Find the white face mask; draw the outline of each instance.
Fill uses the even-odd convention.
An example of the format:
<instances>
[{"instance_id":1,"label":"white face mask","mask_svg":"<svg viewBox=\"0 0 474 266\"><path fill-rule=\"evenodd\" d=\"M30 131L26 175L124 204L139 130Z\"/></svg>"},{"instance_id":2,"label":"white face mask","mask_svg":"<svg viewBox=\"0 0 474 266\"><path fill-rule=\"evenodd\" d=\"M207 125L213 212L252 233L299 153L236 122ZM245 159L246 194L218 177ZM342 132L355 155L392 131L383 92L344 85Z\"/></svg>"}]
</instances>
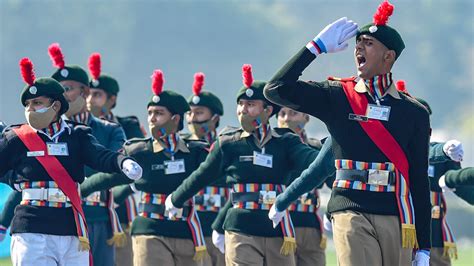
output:
<instances>
[{"instance_id":1,"label":"white face mask","mask_svg":"<svg viewBox=\"0 0 474 266\"><path fill-rule=\"evenodd\" d=\"M53 104L49 107L45 107L35 111L29 111L25 110L25 116L27 121L30 126L38 130L40 130L49 126L53 121L57 114L57 112L52 108Z\"/></svg>"}]
</instances>

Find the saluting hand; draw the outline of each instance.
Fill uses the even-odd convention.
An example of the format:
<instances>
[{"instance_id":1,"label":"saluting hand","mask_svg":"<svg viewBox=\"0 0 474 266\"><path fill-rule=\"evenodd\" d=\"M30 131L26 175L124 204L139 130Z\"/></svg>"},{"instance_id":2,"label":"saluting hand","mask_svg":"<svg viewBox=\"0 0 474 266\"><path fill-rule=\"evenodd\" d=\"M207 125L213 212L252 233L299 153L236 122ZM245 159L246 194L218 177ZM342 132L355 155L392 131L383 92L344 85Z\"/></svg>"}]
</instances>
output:
<instances>
[{"instance_id":1,"label":"saluting hand","mask_svg":"<svg viewBox=\"0 0 474 266\"><path fill-rule=\"evenodd\" d=\"M314 38L313 42L308 43L307 48L312 52L317 55L323 53L333 53L341 51L347 48L349 43L345 42L350 39L356 35L358 31L358 27L356 23L351 20L347 20L347 18L343 17L328 25ZM317 46L316 50L313 48Z\"/></svg>"}]
</instances>

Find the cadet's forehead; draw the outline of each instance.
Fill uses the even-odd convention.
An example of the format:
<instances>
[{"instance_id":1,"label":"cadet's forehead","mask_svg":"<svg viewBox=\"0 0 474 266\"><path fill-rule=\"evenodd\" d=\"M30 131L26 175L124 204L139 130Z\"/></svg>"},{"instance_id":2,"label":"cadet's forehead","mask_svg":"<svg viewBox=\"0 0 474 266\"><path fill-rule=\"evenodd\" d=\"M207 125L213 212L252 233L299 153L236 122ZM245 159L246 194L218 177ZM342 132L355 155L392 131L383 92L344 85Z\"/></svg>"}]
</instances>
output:
<instances>
[{"instance_id":1,"label":"cadet's forehead","mask_svg":"<svg viewBox=\"0 0 474 266\"><path fill-rule=\"evenodd\" d=\"M47 102L51 100L51 98L44 96L39 96L37 97L25 100L25 103L27 103L35 101Z\"/></svg>"},{"instance_id":2,"label":"cadet's forehead","mask_svg":"<svg viewBox=\"0 0 474 266\"><path fill-rule=\"evenodd\" d=\"M203 111L209 110L210 112L210 109L208 107L199 105L191 105L190 108L192 112Z\"/></svg>"},{"instance_id":3,"label":"cadet's forehead","mask_svg":"<svg viewBox=\"0 0 474 266\"><path fill-rule=\"evenodd\" d=\"M157 111L169 112L168 108L163 106L150 105L148 108L148 111L152 111L159 112Z\"/></svg>"}]
</instances>

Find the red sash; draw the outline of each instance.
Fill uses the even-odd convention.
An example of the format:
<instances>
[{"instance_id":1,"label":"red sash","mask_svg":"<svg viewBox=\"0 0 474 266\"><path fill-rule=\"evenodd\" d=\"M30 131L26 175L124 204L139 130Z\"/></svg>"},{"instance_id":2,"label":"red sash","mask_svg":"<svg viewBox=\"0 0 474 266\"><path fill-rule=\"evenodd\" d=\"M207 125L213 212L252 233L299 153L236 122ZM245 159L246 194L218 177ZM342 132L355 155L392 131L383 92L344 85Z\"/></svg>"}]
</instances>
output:
<instances>
[{"instance_id":1,"label":"red sash","mask_svg":"<svg viewBox=\"0 0 474 266\"><path fill-rule=\"evenodd\" d=\"M405 153L395 139L379 120L370 119L366 122L360 121L359 123L369 137L382 152L395 166L402 174L409 186L409 165ZM349 79L342 79L341 82L343 88L354 114L365 116L367 111L368 101L364 94L357 93L354 89L356 83L353 78Z\"/></svg>"},{"instance_id":2,"label":"red sash","mask_svg":"<svg viewBox=\"0 0 474 266\"><path fill-rule=\"evenodd\" d=\"M411 195L409 189L409 166L407 158L401 147L390 133L379 120L370 119L366 121L359 121L360 125L367 135L389 160L395 165L396 179L396 193L397 201L401 223L402 235L402 247L407 248L417 247L417 241L416 237L414 209ZM365 116L367 111L368 101L364 94L360 94L354 90L356 83L354 78L340 79L344 91L354 114L358 115ZM402 177L400 179L400 172Z\"/></svg>"},{"instance_id":3,"label":"red sash","mask_svg":"<svg viewBox=\"0 0 474 266\"><path fill-rule=\"evenodd\" d=\"M77 232L82 248L86 250L90 250L90 248L87 231L87 227L84 213L82 208L81 201L76 184L67 171L55 156L48 155L46 152L44 156L39 156L35 157L51 178L55 181L58 186L69 199L71 203L75 218ZM43 151L47 151L47 147L44 141L39 136L30 126L25 124L18 128L13 128L14 131L29 151Z\"/></svg>"}]
</instances>

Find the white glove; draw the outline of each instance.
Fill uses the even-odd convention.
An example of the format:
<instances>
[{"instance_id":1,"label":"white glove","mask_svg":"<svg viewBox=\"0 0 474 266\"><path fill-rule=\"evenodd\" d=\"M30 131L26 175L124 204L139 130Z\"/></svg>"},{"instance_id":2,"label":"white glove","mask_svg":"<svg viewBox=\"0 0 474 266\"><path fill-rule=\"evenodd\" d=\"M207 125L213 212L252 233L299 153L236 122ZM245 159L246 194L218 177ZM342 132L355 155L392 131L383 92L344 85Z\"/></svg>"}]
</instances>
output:
<instances>
[{"instance_id":1,"label":"white glove","mask_svg":"<svg viewBox=\"0 0 474 266\"><path fill-rule=\"evenodd\" d=\"M448 187L446 183L445 182L445 175L443 175L443 177L442 175L438 181L438 183L443 192L454 191L454 189Z\"/></svg>"},{"instance_id":2,"label":"white glove","mask_svg":"<svg viewBox=\"0 0 474 266\"><path fill-rule=\"evenodd\" d=\"M444 144L443 149L444 153L452 160L457 162L461 162L463 159L464 152L463 147L461 142L457 140L449 140Z\"/></svg>"},{"instance_id":3,"label":"white glove","mask_svg":"<svg viewBox=\"0 0 474 266\"><path fill-rule=\"evenodd\" d=\"M424 250L420 250L418 251L417 251L414 259L412 262L412 266L429 266L430 262L429 264L430 257L429 252Z\"/></svg>"},{"instance_id":4,"label":"white glove","mask_svg":"<svg viewBox=\"0 0 474 266\"><path fill-rule=\"evenodd\" d=\"M141 178L142 177L142 173L143 171L140 165L136 162L130 159L125 159L122 164L122 171L129 179L133 180L137 180Z\"/></svg>"},{"instance_id":5,"label":"white glove","mask_svg":"<svg viewBox=\"0 0 474 266\"><path fill-rule=\"evenodd\" d=\"M221 234L214 230L213 229L212 236L212 243L213 243L215 247L217 247L222 254L226 253L225 252L225 238L224 234Z\"/></svg>"},{"instance_id":6,"label":"white glove","mask_svg":"<svg viewBox=\"0 0 474 266\"><path fill-rule=\"evenodd\" d=\"M165 203L165 214L167 211L168 215L168 218L172 219L176 217L177 216L180 209L175 207L172 202L171 199L172 194L171 194L166 198Z\"/></svg>"},{"instance_id":7,"label":"white glove","mask_svg":"<svg viewBox=\"0 0 474 266\"><path fill-rule=\"evenodd\" d=\"M6 235L7 228L2 225L0 225L0 242L1 242L5 239Z\"/></svg>"},{"instance_id":8,"label":"white glove","mask_svg":"<svg viewBox=\"0 0 474 266\"><path fill-rule=\"evenodd\" d=\"M348 47L348 43L345 42L357 34L358 30L357 24L352 21L347 19L346 17L343 17L328 25L314 38L314 42L319 46L320 52L316 52L317 54L322 53L333 53L344 50ZM314 54L314 49L308 47L311 43L307 46Z\"/></svg>"},{"instance_id":9,"label":"white glove","mask_svg":"<svg viewBox=\"0 0 474 266\"><path fill-rule=\"evenodd\" d=\"M275 227L280 223L282 219L285 214L286 211L281 212L277 210L275 204L274 204L269 211L268 216L271 221L272 219L273 224L273 228L277 228Z\"/></svg>"},{"instance_id":10,"label":"white glove","mask_svg":"<svg viewBox=\"0 0 474 266\"><path fill-rule=\"evenodd\" d=\"M332 225L331 221L326 217L328 216L324 214L323 217L324 215L323 222L323 226L326 231L331 232L332 232Z\"/></svg>"}]
</instances>

